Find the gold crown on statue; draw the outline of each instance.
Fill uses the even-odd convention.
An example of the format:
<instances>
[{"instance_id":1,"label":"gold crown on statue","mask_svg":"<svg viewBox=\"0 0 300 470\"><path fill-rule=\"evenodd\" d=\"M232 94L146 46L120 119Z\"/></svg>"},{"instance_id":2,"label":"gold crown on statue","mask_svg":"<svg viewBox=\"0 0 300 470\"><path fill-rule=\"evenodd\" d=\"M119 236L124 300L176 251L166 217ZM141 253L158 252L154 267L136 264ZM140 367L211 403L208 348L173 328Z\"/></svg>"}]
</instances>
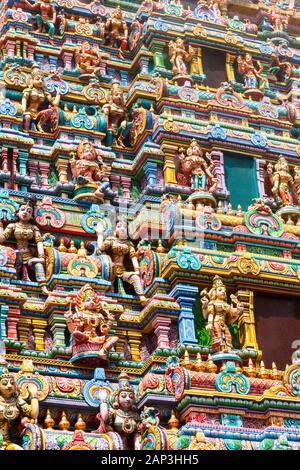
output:
<instances>
[{"instance_id":1,"label":"gold crown on statue","mask_svg":"<svg viewBox=\"0 0 300 470\"><path fill-rule=\"evenodd\" d=\"M221 276L216 275L213 280L213 286L214 288L221 287L225 287L225 286L221 278L219 277Z\"/></svg>"}]
</instances>

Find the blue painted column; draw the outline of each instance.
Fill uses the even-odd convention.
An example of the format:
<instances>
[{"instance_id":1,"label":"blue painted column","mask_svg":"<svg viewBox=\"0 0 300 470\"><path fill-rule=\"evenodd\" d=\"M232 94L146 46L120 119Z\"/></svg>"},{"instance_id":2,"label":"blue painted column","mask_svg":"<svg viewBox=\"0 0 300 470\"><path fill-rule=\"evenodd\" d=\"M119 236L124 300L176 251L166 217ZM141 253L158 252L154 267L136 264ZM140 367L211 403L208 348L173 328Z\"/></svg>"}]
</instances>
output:
<instances>
[{"instance_id":1,"label":"blue painted column","mask_svg":"<svg viewBox=\"0 0 300 470\"><path fill-rule=\"evenodd\" d=\"M147 162L144 166L144 170L147 180L147 185L155 185L157 182L157 163L153 162Z\"/></svg>"},{"instance_id":2,"label":"blue painted column","mask_svg":"<svg viewBox=\"0 0 300 470\"><path fill-rule=\"evenodd\" d=\"M49 56L50 70L52 71L56 71L57 69L57 64L58 58L55 56Z\"/></svg>"},{"instance_id":3,"label":"blue painted column","mask_svg":"<svg viewBox=\"0 0 300 470\"><path fill-rule=\"evenodd\" d=\"M199 345L195 335L194 317L193 310L193 306L197 296L198 292L198 288L194 286L187 285L179 283L173 289L169 294L173 297L179 302L181 309L179 316L178 326L179 330L179 335L180 343L187 345Z\"/></svg>"},{"instance_id":4,"label":"blue painted column","mask_svg":"<svg viewBox=\"0 0 300 470\"><path fill-rule=\"evenodd\" d=\"M6 324L7 317L9 312L9 307L6 305L1 305L0 308L0 340L2 340L7 337Z\"/></svg>"},{"instance_id":5,"label":"blue painted column","mask_svg":"<svg viewBox=\"0 0 300 470\"><path fill-rule=\"evenodd\" d=\"M128 72L126 71L120 71L121 83L122 86L124 87L128 86Z\"/></svg>"}]
</instances>

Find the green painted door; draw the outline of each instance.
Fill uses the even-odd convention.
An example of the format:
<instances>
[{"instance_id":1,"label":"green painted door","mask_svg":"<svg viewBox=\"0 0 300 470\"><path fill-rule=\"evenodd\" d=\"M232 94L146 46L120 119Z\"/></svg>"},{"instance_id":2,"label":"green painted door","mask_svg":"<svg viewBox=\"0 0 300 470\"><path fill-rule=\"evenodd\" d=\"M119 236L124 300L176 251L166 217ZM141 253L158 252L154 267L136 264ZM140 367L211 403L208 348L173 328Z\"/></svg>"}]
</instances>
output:
<instances>
[{"instance_id":1,"label":"green painted door","mask_svg":"<svg viewBox=\"0 0 300 470\"><path fill-rule=\"evenodd\" d=\"M243 211L247 210L253 199L259 197L256 169L256 163L255 158L244 156L239 156L224 154L225 172L225 177L227 188L230 193L229 201L232 205L233 209L237 209L238 204L241 204Z\"/></svg>"}]
</instances>

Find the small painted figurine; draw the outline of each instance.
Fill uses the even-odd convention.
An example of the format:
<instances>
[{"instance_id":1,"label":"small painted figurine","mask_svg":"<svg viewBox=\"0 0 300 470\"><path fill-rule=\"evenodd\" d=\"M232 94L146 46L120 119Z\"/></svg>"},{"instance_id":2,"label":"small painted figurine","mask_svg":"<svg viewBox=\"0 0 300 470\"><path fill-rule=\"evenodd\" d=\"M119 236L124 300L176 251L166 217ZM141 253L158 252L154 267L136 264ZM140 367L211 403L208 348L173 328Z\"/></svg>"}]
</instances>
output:
<instances>
[{"instance_id":1,"label":"small painted figurine","mask_svg":"<svg viewBox=\"0 0 300 470\"><path fill-rule=\"evenodd\" d=\"M113 237L106 237L104 240L103 233L103 226L101 223L97 225L96 232L97 230L97 244L99 252L106 252L111 256L113 267L113 276L112 283L118 278L118 283L119 291L123 289L121 280L132 285L142 304L146 304L147 300L144 293L140 276L140 269L134 246L131 242L127 240L127 226L125 221L118 221L115 230ZM132 271L124 266L132 266L134 270Z\"/></svg>"},{"instance_id":2,"label":"small painted figurine","mask_svg":"<svg viewBox=\"0 0 300 470\"><path fill-rule=\"evenodd\" d=\"M112 84L111 88L111 92L108 97L108 103L103 106L103 112L107 122L107 126L108 132L112 133L113 136L117 137L117 143L122 146L124 146L123 141L123 134L126 129L127 125L127 116L128 112L125 105L123 91L119 83L115 81Z\"/></svg>"},{"instance_id":3,"label":"small painted figurine","mask_svg":"<svg viewBox=\"0 0 300 470\"><path fill-rule=\"evenodd\" d=\"M32 5L28 0L24 0L25 4L29 9L33 10L38 9L39 13L35 17L38 28L37 31L42 32L44 27L47 27L50 38L52 41L54 36L55 30L55 25L57 16L55 8L52 0L39 0Z\"/></svg>"},{"instance_id":4,"label":"small painted figurine","mask_svg":"<svg viewBox=\"0 0 300 470\"><path fill-rule=\"evenodd\" d=\"M277 80L280 82L284 82L288 81L291 76L292 72L292 66L290 62L284 61L280 61L278 56L276 54L272 54L272 60L269 72L275 75Z\"/></svg>"},{"instance_id":5,"label":"small painted figurine","mask_svg":"<svg viewBox=\"0 0 300 470\"><path fill-rule=\"evenodd\" d=\"M52 132L57 128L59 116L58 106L60 101L60 92L58 88L56 90L56 95L53 97L47 90L44 83L44 74L36 64L32 68L31 75L28 88L24 88L22 100L23 122L23 130L28 132L31 128L34 122L40 132L44 132L44 126L48 121L48 127L47 131ZM46 101L50 104L47 110L41 108Z\"/></svg>"},{"instance_id":6,"label":"small painted figurine","mask_svg":"<svg viewBox=\"0 0 300 470\"><path fill-rule=\"evenodd\" d=\"M87 141L82 141L79 145L77 149L77 154L72 154L72 159L70 160L70 164L73 178L76 178L77 184L81 186L88 184L102 181L106 173L107 169L101 157L97 152L94 146ZM99 185L99 189L95 192L95 196L102 200L104 195L103 191L108 187L108 181Z\"/></svg>"},{"instance_id":7,"label":"small painted figurine","mask_svg":"<svg viewBox=\"0 0 300 470\"><path fill-rule=\"evenodd\" d=\"M134 389L129 382L129 379L126 373L122 373L119 377L119 383L117 388L111 398L111 407L109 409L107 393L105 389L100 389L99 393L100 403L100 411L99 416L103 427L106 428L105 433L112 430L118 433L122 440L124 450L136 449L139 448L139 439L138 426L140 421L140 417L136 410Z\"/></svg>"},{"instance_id":8,"label":"small painted figurine","mask_svg":"<svg viewBox=\"0 0 300 470\"><path fill-rule=\"evenodd\" d=\"M112 11L111 15L108 19L105 26L105 33L108 41L108 45L112 47L119 47L119 55L122 59L124 56L123 54L127 47L128 39L128 28L125 19L124 15L120 7L118 7L113 11Z\"/></svg>"},{"instance_id":9,"label":"small painted figurine","mask_svg":"<svg viewBox=\"0 0 300 470\"><path fill-rule=\"evenodd\" d=\"M272 192L277 202L281 202L283 206L293 205L293 197L292 190L294 181L292 176L289 171L288 161L281 155L277 163L274 167L276 171L274 171L272 162L267 165L267 171L270 181L272 185Z\"/></svg>"},{"instance_id":10,"label":"small painted figurine","mask_svg":"<svg viewBox=\"0 0 300 470\"><path fill-rule=\"evenodd\" d=\"M23 450L17 443L20 437L20 429L17 428L20 424L24 426L25 421L33 420L33 424L39 415L39 401L32 387L28 388L30 399L30 404L21 398L14 376L4 367L0 367L1 374L0 377L0 434L3 438L2 447L5 450Z\"/></svg>"},{"instance_id":11,"label":"small painted figurine","mask_svg":"<svg viewBox=\"0 0 300 470\"><path fill-rule=\"evenodd\" d=\"M100 65L102 58L102 56L99 49L90 45L89 41L84 41L81 45L76 48L75 53L75 59L76 65L79 70L81 74L87 74L96 76L101 70Z\"/></svg>"},{"instance_id":12,"label":"small painted figurine","mask_svg":"<svg viewBox=\"0 0 300 470\"><path fill-rule=\"evenodd\" d=\"M194 138L185 153L184 148L180 148L178 157L179 161L179 170L177 176L178 183L184 185L190 185L194 191L209 191L210 193L214 193L216 189L218 180L213 174L214 168L214 164L210 161L210 157L206 153L206 160L203 156L202 150L196 140Z\"/></svg>"},{"instance_id":13,"label":"small painted figurine","mask_svg":"<svg viewBox=\"0 0 300 470\"><path fill-rule=\"evenodd\" d=\"M227 295L225 286L222 280L219 276L214 276L212 289L208 292L206 289L201 292L202 312L204 317L207 321L206 329L211 332L211 347L217 352L228 352L232 350L232 338L227 324L230 324L236 321L243 311L243 305L238 300L236 296L231 295L232 304L228 304L227 299Z\"/></svg>"},{"instance_id":14,"label":"small painted figurine","mask_svg":"<svg viewBox=\"0 0 300 470\"><path fill-rule=\"evenodd\" d=\"M40 285L45 286L45 275L44 268L45 256L42 238L39 228L34 223L34 218L35 200L32 198L21 204L16 214L16 221L7 225L4 231L2 226L1 228L0 237L0 243L7 241L11 236L16 240L19 259L19 264L21 272L21 278L25 281L30 281L29 274L29 268L34 269L36 278ZM39 257L35 257L30 247L30 243L33 242L36 246Z\"/></svg>"},{"instance_id":15,"label":"small painted figurine","mask_svg":"<svg viewBox=\"0 0 300 470\"><path fill-rule=\"evenodd\" d=\"M108 309L106 304L95 292L90 285L87 284L79 291L75 299L75 313L69 312L65 315L68 328L74 340L75 344L72 352L77 354L86 352L84 346L87 346L87 350L96 352L100 359L106 359L109 351L117 342L119 338L116 336L109 336L109 332L111 328L115 323L115 319ZM78 345L83 346L78 349Z\"/></svg>"},{"instance_id":16,"label":"small painted figurine","mask_svg":"<svg viewBox=\"0 0 300 470\"><path fill-rule=\"evenodd\" d=\"M180 38L175 41L170 41L169 45L169 49L170 61L173 66L173 72L178 75L184 75L184 76L188 75L188 71L185 62L190 62L193 57L191 53L187 52L184 45L184 41Z\"/></svg>"},{"instance_id":17,"label":"small painted figurine","mask_svg":"<svg viewBox=\"0 0 300 470\"><path fill-rule=\"evenodd\" d=\"M258 61L255 66L251 55L247 53L244 57L240 56L237 59L238 72L243 78L245 87L249 89L254 89L259 88L260 82L264 80L261 74L263 68Z\"/></svg>"}]
</instances>

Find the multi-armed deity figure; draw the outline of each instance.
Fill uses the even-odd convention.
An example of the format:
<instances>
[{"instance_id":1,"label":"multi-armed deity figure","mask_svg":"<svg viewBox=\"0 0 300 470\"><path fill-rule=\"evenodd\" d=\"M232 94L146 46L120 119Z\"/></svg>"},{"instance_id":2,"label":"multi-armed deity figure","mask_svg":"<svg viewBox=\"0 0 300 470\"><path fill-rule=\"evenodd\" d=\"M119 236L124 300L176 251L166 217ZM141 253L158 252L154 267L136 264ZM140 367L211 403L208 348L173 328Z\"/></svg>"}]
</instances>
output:
<instances>
[{"instance_id":1,"label":"multi-armed deity figure","mask_svg":"<svg viewBox=\"0 0 300 470\"><path fill-rule=\"evenodd\" d=\"M273 54L272 55L272 60L271 65L269 71L276 76L276 78L279 82L283 82L288 81L291 76L292 72L292 66L290 62L286 61L280 61L279 57L275 53Z\"/></svg>"},{"instance_id":2,"label":"multi-armed deity figure","mask_svg":"<svg viewBox=\"0 0 300 470\"><path fill-rule=\"evenodd\" d=\"M103 106L103 112L107 122L108 136L108 140L107 145L111 145L113 137L117 137L117 143L122 146L124 145L123 142L124 133L127 127L127 116L128 112L125 105L123 91L118 81L112 82L111 91L108 97L108 103Z\"/></svg>"},{"instance_id":3,"label":"multi-armed deity figure","mask_svg":"<svg viewBox=\"0 0 300 470\"><path fill-rule=\"evenodd\" d=\"M247 53L244 57L238 55L237 61L237 65L238 73L242 76L246 90L245 94L253 97L254 98L260 94L255 90L261 89L264 85L266 81L261 75L263 68L259 61L254 64L253 60L251 55Z\"/></svg>"},{"instance_id":4,"label":"multi-armed deity figure","mask_svg":"<svg viewBox=\"0 0 300 470\"><path fill-rule=\"evenodd\" d=\"M180 147L178 156L179 164L179 169L177 175L177 180L179 184L189 186L195 191L209 191L210 193L214 193L217 187L218 180L214 175L214 164L210 159L209 153L204 158L203 152L196 140L194 138L186 152Z\"/></svg>"},{"instance_id":5,"label":"multi-armed deity figure","mask_svg":"<svg viewBox=\"0 0 300 470\"><path fill-rule=\"evenodd\" d=\"M101 359L105 360L110 349L115 345L119 338L116 336L109 336L109 332L114 324L116 320L113 314L109 311L108 306L95 292L89 284L80 289L75 299L75 313L73 313L71 308L72 302L70 305L70 311L65 316L68 328L73 337L74 343L72 352L74 357L82 358L85 354L96 355Z\"/></svg>"},{"instance_id":6,"label":"multi-armed deity figure","mask_svg":"<svg viewBox=\"0 0 300 470\"><path fill-rule=\"evenodd\" d=\"M58 107L60 100L60 93L58 88L55 96L53 96L47 90L44 83L44 76L38 65L33 65L31 72L31 76L27 88L24 88L22 100L23 122L23 127L24 131L29 131L34 122L40 132L44 132L44 125L48 125L47 131L52 132L58 127L59 113ZM48 109L42 109L45 102L49 103Z\"/></svg>"},{"instance_id":7,"label":"multi-armed deity figure","mask_svg":"<svg viewBox=\"0 0 300 470\"><path fill-rule=\"evenodd\" d=\"M170 41L169 46L169 51L170 61L173 66L173 71L176 75L175 79L178 81L181 76L184 80L189 76L186 64L186 62L191 62L195 55L195 51L192 47L188 53L185 47L184 42L180 37L175 41Z\"/></svg>"},{"instance_id":8,"label":"multi-armed deity figure","mask_svg":"<svg viewBox=\"0 0 300 470\"><path fill-rule=\"evenodd\" d=\"M32 5L28 0L24 0L25 5L32 10L38 10L39 12L35 17L36 22L38 27L38 32L42 32L45 27L48 29L48 33L52 41L55 31L55 25L57 16L55 8L52 0L39 0Z\"/></svg>"},{"instance_id":9,"label":"multi-armed deity figure","mask_svg":"<svg viewBox=\"0 0 300 470\"><path fill-rule=\"evenodd\" d=\"M17 270L21 271L20 276L24 281L30 281L29 274L29 268L35 271L36 280L38 281L45 291L46 291L45 283L46 285L44 266L45 258L44 247L41 234L39 228L33 223L34 219L35 200L32 198L21 204L16 214L16 222L9 223L4 231L1 223L0 243L7 241L11 236L16 240L18 253L17 260ZM34 255L29 244L33 242L36 246L38 258Z\"/></svg>"},{"instance_id":10,"label":"multi-armed deity figure","mask_svg":"<svg viewBox=\"0 0 300 470\"><path fill-rule=\"evenodd\" d=\"M128 30L124 15L120 7L118 7L113 11L112 11L111 15L108 19L105 25L105 33L107 40L109 46L114 47L119 47L119 54L121 58L123 58L123 54L127 47L129 31Z\"/></svg>"},{"instance_id":11,"label":"multi-armed deity figure","mask_svg":"<svg viewBox=\"0 0 300 470\"><path fill-rule=\"evenodd\" d=\"M76 180L78 186L83 187L89 185L95 186L95 192L93 193L94 197L102 201L104 196L104 191L109 187L109 182L102 182L107 169L101 157L97 152L94 146L87 141L82 141L78 146L76 155L73 152L70 163L72 175Z\"/></svg>"},{"instance_id":12,"label":"multi-armed deity figure","mask_svg":"<svg viewBox=\"0 0 300 470\"><path fill-rule=\"evenodd\" d=\"M272 192L276 201L282 203L283 206L290 206L294 204L292 191L294 182L293 178L289 171L289 167L288 163L284 157L281 155L278 161L273 168L273 163L269 163L267 167L267 171L270 181L272 185ZM297 172L295 175L297 181Z\"/></svg>"},{"instance_id":13,"label":"multi-armed deity figure","mask_svg":"<svg viewBox=\"0 0 300 470\"><path fill-rule=\"evenodd\" d=\"M39 413L39 402L33 387L28 388L30 399L30 404L21 398L14 376L7 369L4 365L0 364L0 436L2 433L2 449L7 450L23 450L17 443L20 441L20 424L24 426L24 419L25 417L28 421L33 420L33 424L37 418Z\"/></svg>"},{"instance_id":14,"label":"multi-armed deity figure","mask_svg":"<svg viewBox=\"0 0 300 470\"><path fill-rule=\"evenodd\" d=\"M127 226L126 221L122 220L117 223L113 237L106 237L104 240L103 231L103 226L100 222L96 227L97 235L97 247L100 252L106 252L111 256L113 267L113 276L112 283L118 278L118 287L119 291L123 290L122 280L123 281L132 285L142 304L146 304L147 302L142 285L140 275L140 269L134 246L131 242L127 240ZM126 267L132 265L133 271Z\"/></svg>"},{"instance_id":15,"label":"multi-armed deity figure","mask_svg":"<svg viewBox=\"0 0 300 470\"><path fill-rule=\"evenodd\" d=\"M107 432L112 430L118 433L122 440L124 449L139 449L139 438L138 427L140 420L139 414L137 413L135 403L135 395L134 390L129 381L126 373L122 373L119 377L119 383L117 388L111 397L109 406L107 393L105 389L101 389L99 392L100 404L100 412L98 416L101 422L101 432Z\"/></svg>"},{"instance_id":16,"label":"multi-armed deity figure","mask_svg":"<svg viewBox=\"0 0 300 470\"><path fill-rule=\"evenodd\" d=\"M227 303L227 297L226 288L221 278L217 274L213 280L213 287L208 293L207 288L201 292L202 312L205 320L207 320L207 324L206 329L211 332L211 344L213 349L217 352L230 352L232 349L232 338L227 324L230 324L236 321L243 311L243 306L234 295L230 296L232 304Z\"/></svg>"},{"instance_id":17,"label":"multi-armed deity figure","mask_svg":"<svg viewBox=\"0 0 300 470\"><path fill-rule=\"evenodd\" d=\"M99 48L92 46L88 41L84 41L80 46L76 47L75 52L75 59L76 65L82 75L83 74L97 76L101 69L100 64L102 59L102 55L100 52Z\"/></svg>"}]
</instances>

